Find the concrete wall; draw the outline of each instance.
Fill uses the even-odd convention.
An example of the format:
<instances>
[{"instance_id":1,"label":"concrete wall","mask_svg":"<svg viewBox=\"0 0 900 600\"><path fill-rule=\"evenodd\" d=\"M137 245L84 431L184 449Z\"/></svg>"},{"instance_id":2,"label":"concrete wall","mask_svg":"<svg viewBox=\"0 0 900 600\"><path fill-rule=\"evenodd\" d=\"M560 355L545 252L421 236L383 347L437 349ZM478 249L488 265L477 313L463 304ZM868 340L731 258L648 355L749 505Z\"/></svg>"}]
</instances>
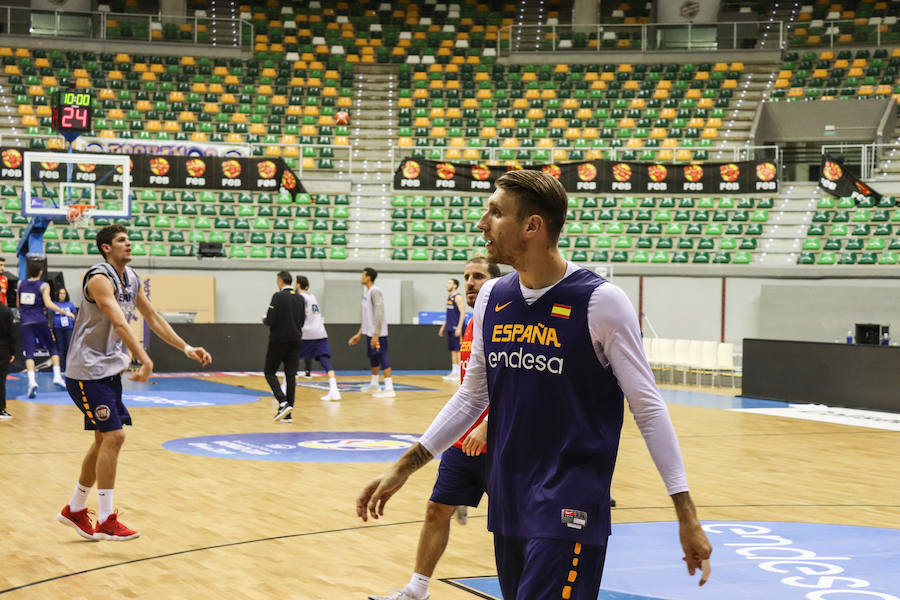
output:
<instances>
[{"instance_id":1,"label":"concrete wall","mask_svg":"<svg viewBox=\"0 0 900 600\"><path fill-rule=\"evenodd\" d=\"M837 143L858 141L871 142L875 139L877 129L892 99L881 99L787 102L766 102L762 104L762 111L755 140L757 144L781 144L791 142L810 142ZM825 125L832 125L835 129L834 134L825 136Z\"/></svg>"},{"instance_id":2,"label":"concrete wall","mask_svg":"<svg viewBox=\"0 0 900 600\"><path fill-rule=\"evenodd\" d=\"M747 337L788 339L825 342L843 338L855 322L873 322L893 325L894 337L900 339L900 275L895 268L794 267L778 269L727 266L694 268L615 266L614 282L624 290L637 310L643 278L643 305L645 334L669 338L720 339L722 333L724 277L724 341L739 343ZM342 263L323 271L327 263L304 265L275 263L265 268L233 268L235 261L197 261L197 269L162 267L141 258L132 264L139 273L214 274L216 278L216 323L258 323L275 289L275 273L282 268L310 277L311 288L321 302L326 323L359 324L362 288L358 281L364 264ZM462 263L444 266L372 263L379 272L378 282L387 293L389 323L412 323L419 310L443 311L448 277L461 279ZM50 270L62 270L74 301L80 301L79 281L89 261L81 258L82 265L59 265L63 258L51 257ZM214 264L220 267L213 272L204 268ZM13 263L6 269L16 272Z\"/></svg>"}]
</instances>

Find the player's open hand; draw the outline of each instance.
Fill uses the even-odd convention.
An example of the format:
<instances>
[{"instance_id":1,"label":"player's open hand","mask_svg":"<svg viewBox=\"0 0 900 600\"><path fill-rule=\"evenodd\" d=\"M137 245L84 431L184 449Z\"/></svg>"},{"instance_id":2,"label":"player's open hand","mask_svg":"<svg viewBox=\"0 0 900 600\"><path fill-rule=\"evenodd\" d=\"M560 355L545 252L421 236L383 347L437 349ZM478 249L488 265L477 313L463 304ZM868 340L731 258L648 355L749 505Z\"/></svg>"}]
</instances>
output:
<instances>
[{"instance_id":1,"label":"player's open hand","mask_svg":"<svg viewBox=\"0 0 900 600\"><path fill-rule=\"evenodd\" d=\"M487 421L482 421L466 438L462 444L462 450L470 457L478 456L485 447L487 434Z\"/></svg>"},{"instance_id":2,"label":"player's open hand","mask_svg":"<svg viewBox=\"0 0 900 600\"><path fill-rule=\"evenodd\" d=\"M384 507L387 502L402 486L408 478L397 471L396 467L392 467L389 471L369 482L362 491L356 502L357 515L364 521L368 520L370 514L374 520L384 515Z\"/></svg>"},{"instance_id":3,"label":"player's open hand","mask_svg":"<svg viewBox=\"0 0 900 600\"><path fill-rule=\"evenodd\" d=\"M186 352L186 354L188 357L198 362L203 366L206 366L210 364L212 359L210 354L202 347L193 347Z\"/></svg>"},{"instance_id":4,"label":"player's open hand","mask_svg":"<svg viewBox=\"0 0 900 600\"><path fill-rule=\"evenodd\" d=\"M698 569L703 571L698 585L703 586L709 578L711 572L710 559L712 547L698 520L691 523L681 522L679 530L680 539L685 555L683 559L686 563L689 573L692 577Z\"/></svg>"},{"instance_id":5,"label":"player's open hand","mask_svg":"<svg viewBox=\"0 0 900 600\"><path fill-rule=\"evenodd\" d=\"M153 370L153 362L144 362L138 370L132 372L128 379L137 382L145 382L149 379L152 374Z\"/></svg>"},{"instance_id":6,"label":"player's open hand","mask_svg":"<svg viewBox=\"0 0 900 600\"><path fill-rule=\"evenodd\" d=\"M348 340L348 346L352 346L358 343L360 339L361 335L357 333Z\"/></svg>"}]
</instances>

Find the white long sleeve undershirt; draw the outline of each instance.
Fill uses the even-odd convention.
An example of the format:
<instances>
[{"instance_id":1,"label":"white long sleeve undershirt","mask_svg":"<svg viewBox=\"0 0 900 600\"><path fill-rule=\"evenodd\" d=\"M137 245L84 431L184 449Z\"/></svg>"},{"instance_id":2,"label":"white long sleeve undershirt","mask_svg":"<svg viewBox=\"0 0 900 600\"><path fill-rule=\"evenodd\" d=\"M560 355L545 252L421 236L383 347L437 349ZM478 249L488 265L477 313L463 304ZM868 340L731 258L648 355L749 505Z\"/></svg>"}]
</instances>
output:
<instances>
[{"instance_id":1,"label":"white long sleeve undershirt","mask_svg":"<svg viewBox=\"0 0 900 600\"><path fill-rule=\"evenodd\" d=\"M633 416L669 494L689 491L681 451L665 404L656 386L652 372L645 356L636 313L624 292L609 282L597 286L591 297L588 308L589 331L598 359L603 366L611 369L624 393ZM484 315L495 279L483 284L475 304L472 348L465 377L460 387L441 410L419 441L433 456L437 456L460 438L489 404L482 331ZM553 287L530 289L519 284L526 303L532 304ZM564 278L582 267L569 262Z\"/></svg>"}]
</instances>

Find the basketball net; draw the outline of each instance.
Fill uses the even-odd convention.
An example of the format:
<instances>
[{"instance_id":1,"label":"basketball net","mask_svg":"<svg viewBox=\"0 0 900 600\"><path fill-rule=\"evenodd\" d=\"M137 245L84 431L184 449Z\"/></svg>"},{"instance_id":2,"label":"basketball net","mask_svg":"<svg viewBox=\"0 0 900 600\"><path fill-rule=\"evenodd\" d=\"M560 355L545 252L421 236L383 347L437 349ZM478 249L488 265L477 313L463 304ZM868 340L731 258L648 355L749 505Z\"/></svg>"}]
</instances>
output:
<instances>
[{"instance_id":1,"label":"basketball net","mask_svg":"<svg viewBox=\"0 0 900 600\"><path fill-rule=\"evenodd\" d=\"M97 207L95 205L87 204L71 204L67 206L66 217L69 224L75 226L81 226L88 222L89 217Z\"/></svg>"}]
</instances>

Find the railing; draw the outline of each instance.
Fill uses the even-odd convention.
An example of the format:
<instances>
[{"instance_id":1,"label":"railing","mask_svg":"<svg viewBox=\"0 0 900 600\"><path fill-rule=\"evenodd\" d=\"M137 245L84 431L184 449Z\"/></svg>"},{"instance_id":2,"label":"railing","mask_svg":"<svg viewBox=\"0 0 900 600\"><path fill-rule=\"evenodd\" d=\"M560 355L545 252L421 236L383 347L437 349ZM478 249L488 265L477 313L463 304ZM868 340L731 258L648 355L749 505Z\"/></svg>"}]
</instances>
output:
<instances>
[{"instance_id":1,"label":"railing","mask_svg":"<svg viewBox=\"0 0 900 600\"><path fill-rule=\"evenodd\" d=\"M792 47L821 46L827 45L832 48L837 44L850 46L869 45L881 46L885 44L891 44L896 42L883 40L879 22L873 25L874 30L871 39L857 39L858 29L862 25L857 25L855 20L848 19L844 20L817 20L789 23L786 27L785 39L787 40L787 45ZM803 28L808 30L813 28L812 23L822 23L815 26L815 29L822 29L820 36L822 40L822 44L809 44L806 37L803 42L793 43L791 39L793 31L798 28ZM841 24L853 26L849 32L854 38L849 42L840 42L838 38L842 35Z\"/></svg>"},{"instance_id":2,"label":"railing","mask_svg":"<svg viewBox=\"0 0 900 600\"><path fill-rule=\"evenodd\" d=\"M102 40L149 41L253 48L254 28L251 20L192 16L175 16L141 13L115 13L103 11L81 11L63 10L49 11L9 6L0 6L0 33L39 37L75 37ZM215 36L211 35L212 30L216 31Z\"/></svg>"},{"instance_id":3,"label":"railing","mask_svg":"<svg viewBox=\"0 0 900 600\"><path fill-rule=\"evenodd\" d=\"M759 39L768 38L770 34L777 33L777 48L783 48L785 27L783 21L736 21L693 25L689 24L656 23L642 24L576 24L554 25L509 25L501 28L498 37L496 50L498 55L518 53L569 51L589 52L630 51L637 52L660 51L687 51L746 50L757 48ZM588 48L590 39L596 41L596 48ZM620 39L628 41L627 45L619 46Z\"/></svg>"},{"instance_id":4,"label":"railing","mask_svg":"<svg viewBox=\"0 0 900 600\"><path fill-rule=\"evenodd\" d=\"M658 162L672 164L691 162L677 159L679 150L708 152L709 160L717 159L738 161L758 159L763 157L770 158L780 165L781 157L781 148L775 145L757 146L728 146L708 147L684 146L648 148L599 147L583 148L574 148L570 146L534 147L470 147L397 146L393 145L390 151L390 159L391 173L395 172L400 162L415 150L440 150L440 156L437 160L446 160L446 151L451 150L463 151L474 150L480 152L477 162L487 164L504 164L512 160L498 157L501 151L515 151L524 150L528 151L543 150L548 151L552 157L556 150L579 150L605 153L603 158L607 160L637 160L632 158L624 159L624 153L639 150L651 150L655 151L668 150L672 151L672 159ZM483 152L488 152L488 158L483 158ZM471 162L468 158L462 162Z\"/></svg>"},{"instance_id":5,"label":"railing","mask_svg":"<svg viewBox=\"0 0 900 600\"><path fill-rule=\"evenodd\" d=\"M873 143L869 144L844 144L822 145L821 154L841 155L848 164L860 164L860 169L859 179L868 180L873 178L880 163L886 160L900 160L900 143Z\"/></svg>"}]
</instances>

